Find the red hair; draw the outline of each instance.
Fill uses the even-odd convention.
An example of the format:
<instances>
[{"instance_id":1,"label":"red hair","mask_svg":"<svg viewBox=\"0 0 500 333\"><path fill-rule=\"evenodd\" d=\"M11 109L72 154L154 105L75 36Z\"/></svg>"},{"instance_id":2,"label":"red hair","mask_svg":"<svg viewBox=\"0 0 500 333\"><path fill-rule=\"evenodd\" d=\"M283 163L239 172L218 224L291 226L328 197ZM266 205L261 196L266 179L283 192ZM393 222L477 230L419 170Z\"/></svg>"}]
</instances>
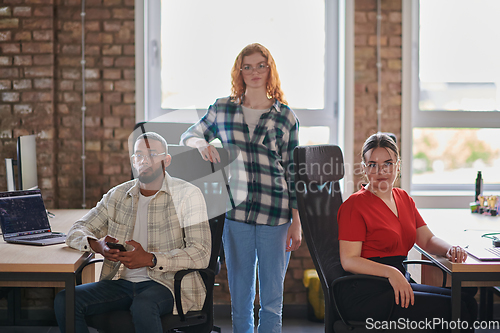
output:
<instances>
[{"instance_id":1,"label":"red hair","mask_svg":"<svg viewBox=\"0 0 500 333\"><path fill-rule=\"evenodd\" d=\"M243 58L256 53L260 53L265 58L270 69L266 84L267 96L270 98L274 98L283 104L287 104L283 91L281 89L281 84L274 59L268 49L258 43L254 43L246 46L238 55L231 71L231 100L235 101L242 97L247 89L241 73Z\"/></svg>"}]
</instances>

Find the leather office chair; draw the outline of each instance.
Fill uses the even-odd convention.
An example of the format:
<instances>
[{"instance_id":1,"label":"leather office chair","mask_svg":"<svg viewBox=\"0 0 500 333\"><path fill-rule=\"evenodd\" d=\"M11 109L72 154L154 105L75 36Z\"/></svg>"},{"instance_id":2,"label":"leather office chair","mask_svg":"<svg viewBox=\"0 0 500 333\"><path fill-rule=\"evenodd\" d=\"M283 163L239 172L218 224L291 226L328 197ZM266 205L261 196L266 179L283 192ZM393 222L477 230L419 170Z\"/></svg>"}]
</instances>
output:
<instances>
[{"instance_id":1,"label":"leather office chair","mask_svg":"<svg viewBox=\"0 0 500 333\"><path fill-rule=\"evenodd\" d=\"M181 146L169 146L168 151L172 156L171 165L167 167L167 171L172 177L181 178L199 187L203 193L206 203L212 235L212 250L208 267L204 269L192 269L180 271L175 274L174 293L178 315L168 314L162 317L162 324L164 332L190 332L202 333L215 331L221 332L220 328L213 325L213 292L215 277L220 268L220 253L223 228L225 219L226 205L230 196L228 184L224 169L229 163L229 157L226 150L218 148L221 159L221 163L213 164L202 159L197 149ZM180 291L181 281L184 276L195 271L199 272L205 284L207 292L202 310L184 313L182 309ZM131 333L135 332L130 311L114 311L93 316L86 317L87 324L102 333ZM81 284L81 274L78 275L77 284ZM103 259L94 259L92 264Z\"/></svg>"},{"instance_id":2,"label":"leather office chair","mask_svg":"<svg viewBox=\"0 0 500 333\"><path fill-rule=\"evenodd\" d=\"M347 275L341 265L339 249L337 215L338 209L343 202L339 182L344 176L344 167L342 151L337 145L319 145L317 146L298 146L294 151L295 182L299 213L305 239L320 280L324 294L325 306L325 333L342 332L372 332L365 328L365 322L350 322L342 315L342 311L336 303L335 292L337 288L341 288L342 282L353 279L369 279L378 281L382 283L389 283L386 278L367 275ZM433 264L429 261L414 260L405 262L409 264ZM446 283L446 276L443 271L443 282ZM388 320L392 313L387 313Z\"/></svg>"}]
</instances>

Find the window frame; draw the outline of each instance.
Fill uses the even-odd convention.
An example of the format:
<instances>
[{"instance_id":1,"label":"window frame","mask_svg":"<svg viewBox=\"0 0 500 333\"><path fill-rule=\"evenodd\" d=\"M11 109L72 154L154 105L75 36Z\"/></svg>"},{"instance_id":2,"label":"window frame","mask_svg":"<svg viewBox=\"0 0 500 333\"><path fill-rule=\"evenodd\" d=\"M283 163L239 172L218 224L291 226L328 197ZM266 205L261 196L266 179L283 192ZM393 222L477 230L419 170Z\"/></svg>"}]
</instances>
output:
<instances>
[{"instance_id":1,"label":"window frame","mask_svg":"<svg viewBox=\"0 0 500 333\"><path fill-rule=\"evenodd\" d=\"M339 13L341 9L339 0L325 0L325 58L324 109L293 109L300 121L300 126L328 126L330 130L329 142L336 145L339 141L339 125L339 73L339 40ZM137 99L143 103L144 108L137 108L136 121L149 121L161 115L176 111L172 109L161 109L161 85L159 53L161 36L160 26L161 0L136 0L136 8L141 5L143 9L142 18L142 29L137 32L142 32L144 39L142 43L143 65L143 90ZM200 112L200 110L186 110L187 113ZM176 121L183 122L188 121L180 118ZM222 96L213 96L217 98Z\"/></svg>"},{"instance_id":2,"label":"window frame","mask_svg":"<svg viewBox=\"0 0 500 333\"><path fill-rule=\"evenodd\" d=\"M402 13L403 19L403 41L402 45L403 65L403 76L402 88L403 92L402 103L402 164L402 187L411 193L417 203L421 202L424 207L445 207L449 208L468 207L468 202L473 201L474 191L473 181L468 184L459 183L453 184L412 184L413 142L413 128L423 127L430 128L500 128L500 122L495 124L491 121L492 117L499 116L499 111L446 111L442 110L428 111L419 110L419 95L420 91L419 72L419 1L403 1ZM500 190L500 184L484 184L483 191L488 192Z\"/></svg>"}]
</instances>

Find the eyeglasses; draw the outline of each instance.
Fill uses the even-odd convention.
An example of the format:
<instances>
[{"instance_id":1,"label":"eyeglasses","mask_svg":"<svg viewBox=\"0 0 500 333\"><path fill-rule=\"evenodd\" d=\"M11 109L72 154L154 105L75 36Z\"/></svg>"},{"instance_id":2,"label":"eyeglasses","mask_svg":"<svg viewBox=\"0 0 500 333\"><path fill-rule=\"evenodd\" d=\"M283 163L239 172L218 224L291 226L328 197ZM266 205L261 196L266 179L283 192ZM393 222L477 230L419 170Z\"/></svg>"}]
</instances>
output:
<instances>
[{"instance_id":1,"label":"eyeglasses","mask_svg":"<svg viewBox=\"0 0 500 333\"><path fill-rule=\"evenodd\" d=\"M142 160L145 158L147 158L151 160L157 157L162 155L166 155L166 153L164 152L162 153L157 153L143 154L139 153L131 155L131 157L138 161Z\"/></svg>"},{"instance_id":2,"label":"eyeglasses","mask_svg":"<svg viewBox=\"0 0 500 333\"><path fill-rule=\"evenodd\" d=\"M377 173L381 170L387 173L392 173L394 170L394 166L395 166L400 162L399 158L396 162L385 162L381 164L374 163L370 163L366 164L365 162L362 162L362 164L366 169L367 172L371 174L376 173Z\"/></svg>"},{"instance_id":3,"label":"eyeglasses","mask_svg":"<svg viewBox=\"0 0 500 333\"><path fill-rule=\"evenodd\" d=\"M251 74L255 69L257 72L257 73L261 74L267 71L269 67L270 66L265 63L261 63L256 66L258 67L253 67L249 65L245 65L239 70L244 74Z\"/></svg>"}]
</instances>

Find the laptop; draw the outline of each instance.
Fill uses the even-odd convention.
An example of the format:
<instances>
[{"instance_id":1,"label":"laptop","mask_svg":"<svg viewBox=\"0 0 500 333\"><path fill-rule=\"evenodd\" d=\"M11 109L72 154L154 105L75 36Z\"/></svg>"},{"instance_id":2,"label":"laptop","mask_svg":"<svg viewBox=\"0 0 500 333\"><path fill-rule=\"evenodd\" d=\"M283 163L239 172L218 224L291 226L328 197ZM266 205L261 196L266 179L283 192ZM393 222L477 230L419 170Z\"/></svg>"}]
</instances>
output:
<instances>
[{"instance_id":1,"label":"laptop","mask_svg":"<svg viewBox=\"0 0 500 333\"><path fill-rule=\"evenodd\" d=\"M492 245L488 246L472 245L468 247L467 246L466 250L468 254L477 259L483 261L500 261L500 247L493 247Z\"/></svg>"},{"instance_id":2,"label":"laptop","mask_svg":"<svg viewBox=\"0 0 500 333\"><path fill-rule=\"evenodd\" d=\"M40 190L26 190L18 191L0 192L0 224L4 240L9 243L16 243L41 246L64 243L66 239L66 235L61 233L55 233L51 231L47 213Z\"/></svg>"}]
</instances>

